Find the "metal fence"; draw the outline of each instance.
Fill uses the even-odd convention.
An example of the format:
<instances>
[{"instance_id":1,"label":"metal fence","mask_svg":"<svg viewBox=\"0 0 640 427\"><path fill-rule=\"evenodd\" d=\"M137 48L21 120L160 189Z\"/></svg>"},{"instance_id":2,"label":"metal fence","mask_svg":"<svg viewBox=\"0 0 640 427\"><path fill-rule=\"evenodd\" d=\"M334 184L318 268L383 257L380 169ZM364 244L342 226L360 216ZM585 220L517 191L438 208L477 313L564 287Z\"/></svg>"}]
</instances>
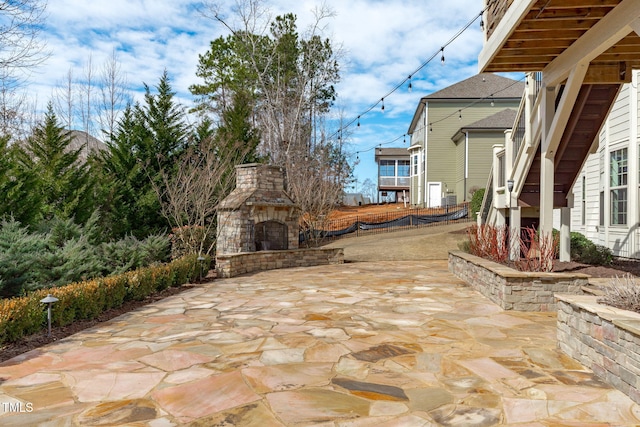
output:
<instances>
[{"instance_id":1,"label":"metal fence","mask_svg":"<svg viewBox=\"0 0 640 427\"><path fill-rule=\"evenodd\" d=\"M300 242L303 243L310 240L332 241L344 237L359 236L377 234L400 230L433 226L458 222L466 222L471 221L469 213L468 203L438 208L418 208L396 212L389 212L377 214L366 214L348 218L333 220L328 220L323 223L320 229L303 231L300 235Z\"/></svg>"}]
</instances>

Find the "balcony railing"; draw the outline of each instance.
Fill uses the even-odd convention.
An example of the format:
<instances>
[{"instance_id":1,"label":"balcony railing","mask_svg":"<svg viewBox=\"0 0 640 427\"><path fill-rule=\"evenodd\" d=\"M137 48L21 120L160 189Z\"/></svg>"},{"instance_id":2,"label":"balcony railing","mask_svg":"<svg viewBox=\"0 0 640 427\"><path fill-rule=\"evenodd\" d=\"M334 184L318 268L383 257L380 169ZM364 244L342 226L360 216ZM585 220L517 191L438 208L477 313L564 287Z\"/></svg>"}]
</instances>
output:
<instances>
[{"instance_id":1,"label":"balcony railing","mask_svg":"<svg viewBox=\"0 0 640 427\"><path fill-rule=\"evenodd\" d=\"M378 183L379 187L404 187L408 188L410 185L410 177L379 177Z\"/></svg>"}]
</instances>

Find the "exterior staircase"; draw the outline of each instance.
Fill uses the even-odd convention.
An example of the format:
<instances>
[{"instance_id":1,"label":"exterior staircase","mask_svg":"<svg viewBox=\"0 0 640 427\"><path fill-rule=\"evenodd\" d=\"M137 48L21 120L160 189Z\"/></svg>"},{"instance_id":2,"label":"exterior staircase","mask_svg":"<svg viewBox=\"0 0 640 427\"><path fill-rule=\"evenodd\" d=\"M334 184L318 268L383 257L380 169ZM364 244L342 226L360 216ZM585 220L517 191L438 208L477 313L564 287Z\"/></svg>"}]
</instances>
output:
<instances>
[{"instance_id":1,"label":"exterior staircase","mask_svg":"<svg viewBox=\"0 0 640 427\"><path fill-rule=\"evenodd\" d=\"M505 175L501 182L512 181L519 184L514 185L513 196L518 205L523 208L536 208L540 206L541 140L540 104L538 99L539 87L536 83L536 77L532 74L522 100L517 119L511 132L505 139L505 151L511 152L504 157L508 163L500 172L494 166L491 172L482 209L482 221L495 225L498 221L497 209L503 208L507 205L505 191L496 185L496 175L501 173ZM598 134L621 87L621 84L585 84L581 88L557 150L554 173L554 208L567 207L567 197L588 155L596 150Z\"/></svg>"},{"instance_id":2,"label":"exterior staircase","mask_svg":"<svg viewBox=\"0 0 640 427\"><path fill-rule=\"evenodd\" d=\"M589 153L594 152L597 145L593 147L601 127L604 122L621 86L616 84L589 84L582 86L561 140L556 156L554 175L554 208L567 207L567 196ZM540 205L540 149L538 140L536 153L525 177L523 187L518 198L518 202L521 206L532 207ZM515 182L520 177L513 177Z\"/></svg>"}]
</instances>

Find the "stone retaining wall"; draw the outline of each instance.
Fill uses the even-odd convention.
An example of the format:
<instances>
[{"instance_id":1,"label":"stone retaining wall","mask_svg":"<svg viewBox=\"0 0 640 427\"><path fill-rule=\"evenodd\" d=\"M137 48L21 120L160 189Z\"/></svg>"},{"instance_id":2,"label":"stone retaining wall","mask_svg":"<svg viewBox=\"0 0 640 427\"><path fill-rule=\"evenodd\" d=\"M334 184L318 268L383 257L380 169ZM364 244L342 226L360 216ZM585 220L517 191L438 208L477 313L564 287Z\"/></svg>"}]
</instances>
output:
<instances>
[{"instance_id":1,"label":"stone retaining wall","mask_svg":"<svg viewBox=\"0 0 640 427\"><path fill-rule=\"evenodd\" d=\"M460 251L449 251L449 270L458 277L467 282L470 286L490 299L505 310L526 311L555 311L557 304L554 293L582 294L582 287L587 285L589 276L584 274L521 272L506 266Z\"/></svg>"},{"instance_id":2,"label":"stone retaining wall","mask_svg":"<svg viewBox=\"0 0 640 427\"><path fill-rule=\"evenodd\" d=\"M640 318L640 314L603 305L597 303L597 297L589 295L558 295L558 315L557 332L558 344L561 350L591 370L606 382L629 396L635 402L640 404Z\"/></svg>"},{"instance_id":3,"label":"stone retaining wall","mask_svg":"<svg viewBox=\"0 0 640 427\"><path fill-rule=\"evenodd\" d=\"M246 252L233 254L219 255L216 258L216 269L218 277L228 278L243 274L259 271L269 270L283 268L316 266L316 265L339 264L344 263L344 250L341 248L311 248L307 249L299 249L271 251Z\"/></svg>"}]
</instances>

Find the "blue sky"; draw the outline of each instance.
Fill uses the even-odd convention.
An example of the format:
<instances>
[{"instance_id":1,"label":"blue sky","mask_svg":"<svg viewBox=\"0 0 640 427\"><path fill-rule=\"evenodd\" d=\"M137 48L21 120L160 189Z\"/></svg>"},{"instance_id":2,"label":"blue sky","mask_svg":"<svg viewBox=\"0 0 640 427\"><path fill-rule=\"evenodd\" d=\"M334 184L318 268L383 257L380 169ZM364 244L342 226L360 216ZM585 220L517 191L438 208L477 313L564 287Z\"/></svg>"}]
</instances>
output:
<instances>
[{"instance_id":1,"label":"blue sky","mask_svg":"<svg viewBox=\"0 0 640 427\"><path fill-rule=\"evenodd\" d=\"M435 53L437 58L412 77L412 92L408 91L406 84L384 100L384 114L379 105L360 118L361 126L352 125L342 134L353 159L360 158L354 173L360 183L369 178L375 181L376 173L373 147L383 143L385 147L401 146L419 98L477 73L477 57L483 43L479 22L475 23L443 51L447 61L441 66L439 49L468 22L480 13L484 2L480 0L348 0L327 0L323 3L334 11L335 16L325 21L324 35L331 38L343 52L341 67L342 80L337 87L338 94L333 115L348 123L375 104ZM180 100L189 108L193 101L187 87L198 81L195 74L199 54L204 53L212 39L226 33L224 28L198 13L199 2L187 0L120 0L98 1L76 0L48 0L48 17L43 38L51 55L39 70L30 75L28 93L41 107L50 99L55 87L64 80L70 69L79 77L90 58L95 67L100 68L114 49L131 88L140 98L143 82L153 86L166 68ZM320 5L319 1L297 0L272 0L264 2L274 15L292 12L298 16L299 28L304 29L314 21L312 10ZM221 0L222 10L229 11L235 0ZM386 144L398 137L396 144Z\"/></svg>"}]
</instances>

